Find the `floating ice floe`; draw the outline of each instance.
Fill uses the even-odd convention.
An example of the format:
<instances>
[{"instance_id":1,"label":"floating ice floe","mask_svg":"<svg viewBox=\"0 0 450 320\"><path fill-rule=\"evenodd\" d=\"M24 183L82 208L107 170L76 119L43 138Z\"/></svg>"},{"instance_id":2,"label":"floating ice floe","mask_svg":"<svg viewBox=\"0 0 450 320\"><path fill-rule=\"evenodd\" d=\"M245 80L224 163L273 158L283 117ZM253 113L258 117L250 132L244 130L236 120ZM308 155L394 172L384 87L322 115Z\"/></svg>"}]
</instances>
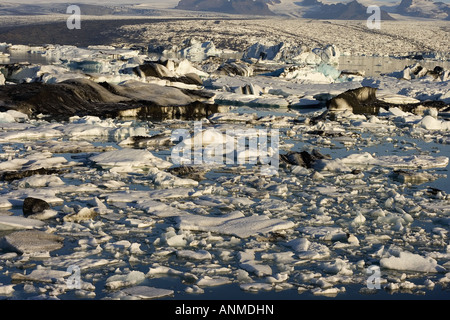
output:
<instances>
[{"instance_id":1,"label":"floating ice floe","mask_svg":"<svg viewBox=\"0 0 450 320\"><path fill-rule=\"evenodd\" d=\"M163 160L153 155L152 153L145 150L127 149L122 149L120 150L112 151L101 153L89 159L93 161L104 168L116 172L131 172L146 168L152 168L154 167L163 169L171 167L172 163Z\"/></svg>"},{"instance_id":2,"label":"floating ice floe","mask_svg":"<svg viewBox=\"0 0 450 320\"><path fill-rule=\"evenodd\" d=\"M7 181L21 179L33 175L40 174L50 174L54 170L61 170L65 168L69 168L75 166L76 162L69 161L63 157L53 157L51 153L47 152L43 152L38 154L34 153L23 158L15 158L10 160L4 161L0 163L0 175L2 179Z\"/></svg>"},{"instance_id":3,"label":"floating ice floe","mask_svg":"<svg viewBox=\"0 0 450 320\"><path fill-rule=\"evenodd\" d=\"M137 200L136 207L145 211L146 213L160 217L176 217L188 214L188 213L175 207L169 205L159 201L155 201L153 197L152 199L147 199Z\"/></svg>"},{"instance_id":4,"label":"floating ice floe","mask_svg":"<svg viewBox=\"0 0 450 320\"><path fill-rule=\"evenodd\" d=\"M197 285L197 286L202 287L208 287L219 286L228 284L232 283L232 280L230 278L219 276L212 277L208 276L205 275L204 277L198 280Z\"/></svg>"},{"instance_id":5,"label":"floating ice floe","mask_svg":"<svg viewBox=\"0 0 450 320\"><path fill-rule=\"evenodd\" d=\"M209 260L211 260L213 256L212 256L210 252L205 250L197 250L197 251L186 249L182 249L184 250L177 250L176 253L177 257L181 259L186 259L198 261Z\"/></svg>"},{"instance_id":6,"label":"floating ice floe","mask_svg":"<svg viewBox=\"0 0 450 320\"><path fill-rule=\"evenodd\" d=\"M178 227L183 230L209 231L221 234L234 235L241 238L246 238L260 234L264 234L293 228L295 224L291 221L273 218L263 215L258 215L246 216L241 212L234 212L226 215L214 217L210 216L188 215L177 217Z\"/></svg>"},{"instance_id":7,"label":"floating ice floe","mask_svg":"<svg viewBox=\"0 0 450 320\"><path fill-rule=\"evenodd\" d=\"M43 83L56 83L61 82L67 80L78 78L88 78L87 75L80 72L72 71L66 67L62 66L54 65L22 65L8 76L8 81L20 83L40 82Z\"/></svg>"},{"instance_id":8,"label":"floating ice floe","mask_svg":"<svg viewBox=\"0 0 450 320\"><path fill-rule=\"evenodd\" d=\"M12 278L17 281L28 281L48 283L56 283L65 284L67 279L71 274L70 272L58 270L54 270L49 268L41 268L33 270L28 274L24 274L16 273L12 275Z\"/></svg>"},{"instance_id":9,"label":"floating ice floe","mask_svg":"<svg viewBox=\"0 0 450 320\"><path fill-rule=\"evenodd\" d=\"M420 103L420 100L410 97L402 95L389 93L382 93L378 92L377 95L377 99L381 101L386 103L399 105L406 104L413 104Z\"/></svg>"},{"instance_id":10,"label":"floating ice floe","mask_svg":"<svg viewBox=\"0 0 450 320\"><path fill-rule=\"evenodd\" d=\"M260 277L272 275L273 271L271 267L270 266L265 264L261 261L257 261L255 257L255 254L253 250L247 250L243 252L239 252L239 266L243 269L251 273L253 273L258 277Z\"/></svg>"},{"instance_id":11,"label":"floating ice floe","mask_svg":"<svg viewBox=\"0 0 450 320\"><path fill-rule=\"evenodd\" d=\"M52 175L36 175L34 176L28 177L20 180L18 183L18 187L21 188L29 188L46 187L50 187L61 186L65 184L58 176Z\"/></svg>"},{"instance_id":12,"label":"floating ice floe","mask_svg":"<svg viewBox=\"0 0 450 320\"><path fill-rule=\"evenodd\" d=\"M353 154L346 157L332 160L322 159L319 160L315 163L315 167L320 170L339 171L351 171L350 167L373 166L377 166L397 169L402 168L418 168L422 169L437 168L443 168L447 166L449 162L449 158L445 156L436 157L425 155L398 156L394 155L390 156L380 156L376 157L369 153L364 153L360 154Z\"/></svg>"},{"instance_id":13,"label":"floating ice floe","mask_svg":"<svg viewBox=\"0 0 450 320\"><path fill-rule=\"evenodd\" d=\"M162 189L146 191L121 192L109 194L106 196L107 202L113 203L117 202L118 203L130 202L131 203L142 203L143 206L146 206L144 201L155 200L162 200L162 201L170 199L182 198L192 196L195 194L195 190L190 188L173 188L169 189Z\"/></svg>"},{"instance_id":14,"label":"floating ice floe","mask_svg":"<svg viewBox=\"0 0 450 320\"><path fill-rule=\"evenodd\" d=\"M64 238L60 236L52 234L37 230L20 230L7 235L0 239L0 247L5 250L10 251L16 252L20 254L26 253L47 252L57 250L63 247L63 242Z\"/></svg>"},{"instance_id":15,"label":"floating ice floe","mask_svg":"<svg viewBox=\"0 0 450 320\"><path fill-rule=\"evenodd\" d=\"M285 244L287 246L293 249L299 259L312 260L321 260L331 255L331 251L326 245L315 242L311 242L306 238L299 238L292 240Z\"/></svg>"},{"instance_id":16,"label":"floating ice floe","mask_svg":"<svg viewBox=\"0 0 450 320\"><path fill-rule=\"evenodd\" d=\"M307 226L309 227L304 227L300 228L301 232L310 236L315 239L319 240L328 241L346 241L347 239L347 235L341 228L335 227L320 226L320 227L312 227Z\"/></svg>"},{"instance_id":17,"label":"floating ice floe","mask_svg":"<svg viewBox=\"0 0 450 320\"><path fill-rule=\"evenodd\" d=\"M380 259L380 266L384 268L398 270L410 271L421 272L446 272L446 269L438 264L436 260L432 258L427 258L420 255L405 251L401 251L397 256L392 256Z\"/></svg>"},{"instance_id":18,"label":"floating ice floe","mask_svg":"<svg viewBox=\"0 0 450 320\"><path fill-rule=\"evenodd\" d=\"M120 288L125 287L136 285L144 281L145 279L145 275L143 272L137 271L131 271L130 273L122 275L121 274L117 275L110 276L110 277L106 279L106 288L110 290L116 290Z\"/></svg>"},{"instance_id":19,"label":"floating ice floe","mask_svg":"<svg viewBox=\"0 0 450 320\"><path fill-rule=\"evenodd\" d=\"M169 296L173 296L174 292L173 290L153 287L147 286L134 286L122 289L113 295L110 299L127 300L139 300L158 299L163 298Z\"/></svg>"},{"instance_id":20,"label":"floating ice floe","mask_svg":"<svg viewBox=\"0 0 450 320\"><path fill-rule=\"evenodd\" d=\"M169 173L160 170L156 168L150 168L148 174L149 177L156 186L165 187L183 187L181 186L187 187L191 186L194 187L198 186L198 181L193 180L189 179L180 178Z\"/></svg>"},{"instance_id":21,"label":"floating ice floe","mask_svg":"<svg viewBox=\"0 0 450 320\"><path fill-rule=\"evenodd\" d=\"M39 228L44 226L46 224L43 222L35 219L31 219L23 217L18 216L0 215L0 230L11 230L32 229Z\"/></svg>"},{"instance_id":22,"label":"floating ice floe","mask_svg":"<svg viewBox=\"0 0 450 320\"><path fill-rule=\"evenodd\" d=\"M436 118L429 115L427 115L416 125L420 127L429 130L450 131L450 121L436 119Z\"/></svg>"}]
</instances>

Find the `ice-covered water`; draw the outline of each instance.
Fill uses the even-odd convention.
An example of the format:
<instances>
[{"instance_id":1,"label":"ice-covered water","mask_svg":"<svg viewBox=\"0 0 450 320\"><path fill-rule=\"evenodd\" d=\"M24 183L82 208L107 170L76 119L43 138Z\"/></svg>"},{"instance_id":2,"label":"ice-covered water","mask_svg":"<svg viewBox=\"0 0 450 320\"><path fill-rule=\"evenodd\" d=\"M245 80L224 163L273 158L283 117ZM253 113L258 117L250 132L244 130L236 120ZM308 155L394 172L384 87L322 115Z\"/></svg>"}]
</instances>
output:
<instances>
[{"instance_id":1,"label":"ice-covered water","mask_svg":"<svg viewBox=\"0 0 450 320\"><path fill-rule=\"evenodd\" d=\"M131 287L144 287L150 297L154 287L169 290L168 299L219 299L260 298L283 299L339 297L365 299L387 297L448 297L446 269L448 265L448 169L431 160L429 169L417 171L431 174L430 181L408 182L396 180L392 175L394 169L388 159L376 166L362 166L358 172L334 171L280 167L278 176L262 177L254 166L211 167L197 186L191 184L159 187L148 171L149 162L137 157L120 157L124 170L112 171L92 156L113 148L141 152L118 144L133 132L162 133L174 128L194 126L192 122L178 121L163 123L87 120L98 129L88 134L75 129L86 121L59 126L43 120L22 122L34 126L43 134L34 138L10 134L24 130L20 123L3 123L2 153L12 159L28 158L50 167L70 169L59 174L60 184L45 176L40 181L27 178L2 184L1 200L4 215L22 216L20 201L27 194L40 194L59 214L46 222L45 232L64 236L64 246L48 255L35 253L17 255L7 252L2 253L0 282L7 298L111 299L137 297L125 291ZM300 122L311 115L277 110L242 108L234 110L237 115L252 112L263 117L269 114L284 117L269 123L263 121L255 125L263 127L276 125L281 130L281 148L297 151L317 149L335 159L345 159L350 155L368 152L378 157L409 156L450 157L450 147L437 141L438 134L407 125L391 114L378 117L378 125L364 117L317 125L328 134L318 135L311 132L313 128ZM260 234L258 222L249 220L248 237L226 232L226 226L234 221L225 217L238 211L248 218L265 216L270 221L283 221L285 225L276 231ZM394 259L402 252L410 252L412 256L405 265L395 263L381 271L381 290L367 290L367 268L387 259ZM80 266L82 289L68 289L67 282L72 273L67 271L70 266ZM80 212L85 207L96 213L93 218L68 220L63 218ZM170 160L170 149L162 147L148 150L162 161ZM48 280L38 272L61 271ZM236 122L222 124L222 128L246 125ZM191 217L203 217L203 229ZM441 189L441 193L429 193L429 187ZM358 242L349 242L348 233L356 237ZM48 161L60 157L70 162ZM436 272L423 271L439 266Z\"/></svg>"},{"instance_id":2,"label":"ice-covered water","mask_svg":"<svg viewBox=\"0 0 450 320\"><path fill-rule=\"evenodd\" d=\"M201 134L212 145L218 145L226 132L237 140L239 130L259 129L263 131L278 130L281 154L316 150L328 156L308 167L283 164L269 175L262 164L209 163L191 167L184 175L173 171L173 133L181 129L194 131L198 122L176 119L161 122L130 119L102 119L95 117L72 117L70 121L57 122L43 116L33 119L14 111L0 112L1 181L0 186L0 229L2 233L0 260L0 295L6 299L139 299L146 298L189 299L227 299L250 298L293 299L409 297L447 298L450 266L448 161L450 154L448 123L435 111L417 115L393 108L375 115L359 115L348 112L334 119L314 120L324 112L318 101L363 84L377 84L387 100L410 101L419 98L448 99L448 80L413 79L410 83L393 77L378 78L377 74L404 70L403 60L383 58L383 70L377 70L377 58L369 57L354 60L344 56L340 69L366 70L367 77L338 81L314 69L286 71L283 79L276 75L258 77L223 75L205 81L207 89L214 90L228 105L230 112L214 114L207 119L197 119L204 128L215 129L213 136ZM51 208L38 216L24 218L23 205L28 196L45 200ZM278 70L279 65L268 62L264 67ZM253 90L253 94L243 94L243 84ZM39 78L26 71L27 82ZM42 233L16 233L36 229ZM379 267L379 273L370 273L371 267ZM53 249L42 252L35 246ZM209 145L204 140L200 153ZM306 109L312 100L315 108ZM295 107L284 108L288 101ZM62 77L58 68L55 79ZM148 138L160 134L154 141Z\"/></svg>"}]
</instances>

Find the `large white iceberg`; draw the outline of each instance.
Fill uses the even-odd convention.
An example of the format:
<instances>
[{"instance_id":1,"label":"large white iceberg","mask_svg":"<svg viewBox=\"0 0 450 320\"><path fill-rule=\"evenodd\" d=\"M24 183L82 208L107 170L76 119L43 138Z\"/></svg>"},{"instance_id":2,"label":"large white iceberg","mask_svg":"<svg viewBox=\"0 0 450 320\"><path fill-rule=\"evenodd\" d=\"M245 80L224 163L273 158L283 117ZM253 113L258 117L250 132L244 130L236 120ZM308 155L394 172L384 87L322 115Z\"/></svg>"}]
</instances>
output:
<instances>
[{"instance_id":1,"label":"large white iceberg","mask_svg":"<svg viewBox=\"0 0 450 320\"><path fill-rule=\"evenodd\" d=\"M191 61L201 61L209 57L216 57L222 55L222 50L216 48L215 44L211 41L207 42L201 42L197 40L191 39L188 47L182 49L178 52L182 57L187 59Z\"/></svg>"},{"instance_id":2,"label":"large white iceberg","mask_svg":"<svg viewBox=\"0 0 450 320\"><path fill-rule=\"evenodd\" d=\"M256 59L291 62L304 63L314 65L318 65L322 63L333 64L338 64L341 54L339 49L334 45L328 45L322 48L315 48L311 50L303 46L280 42L282 43L272 44L256 43L251 46L245 51L244 58L249 59L251 58Z\"/></svg>"}]
</instances>

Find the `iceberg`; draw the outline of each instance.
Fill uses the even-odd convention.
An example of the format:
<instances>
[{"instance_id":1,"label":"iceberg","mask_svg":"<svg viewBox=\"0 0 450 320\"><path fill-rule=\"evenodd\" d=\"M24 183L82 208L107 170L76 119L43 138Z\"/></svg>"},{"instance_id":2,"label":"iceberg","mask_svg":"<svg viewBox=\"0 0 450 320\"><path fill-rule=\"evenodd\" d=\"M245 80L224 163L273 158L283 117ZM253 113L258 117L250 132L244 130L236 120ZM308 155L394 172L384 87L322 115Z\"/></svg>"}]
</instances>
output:
<instances>
[{"instance_id":1,"label":"iceberg","mask_svg":"<svg viewBox=\"0 0 450 320\"><path fill-rule=\"evenodd\" d=\"M429 115L426 115L417 125L420 127L429 130L450 131L450 121L436 119L436 118Z\"/></svg>"},{"instance_id":2,"label":"iceberg","mask_svg":"<svg viewBox=\"0 0 450 320\"><path fill-rule=\"evenodd\" d=\"M182 57L187 59L191 61L201 61L209 57L218 57L223 53L222 50L217 49L215 45L212 41L204 42L203 43L192 38L189 42L189 46L179 51L179 53Z\"/></svg>"},{"instance_id":3,"label":"iceberg","mask_svg":"<svg viewBox=\"0 0 450 320\"><path fill-rule=\"evenodd\" d=\"M341 55L340 51L336 45L327 45L322 48L315 48L310 50L304 46L281 42L277 44L263 43L255 43L246 50L243 57L245 59L253 59L277 61L289 62L304 63L311 65L318 65L322 63L333 65L339 63L339 59Z\"/></svg>"}]
</instances>

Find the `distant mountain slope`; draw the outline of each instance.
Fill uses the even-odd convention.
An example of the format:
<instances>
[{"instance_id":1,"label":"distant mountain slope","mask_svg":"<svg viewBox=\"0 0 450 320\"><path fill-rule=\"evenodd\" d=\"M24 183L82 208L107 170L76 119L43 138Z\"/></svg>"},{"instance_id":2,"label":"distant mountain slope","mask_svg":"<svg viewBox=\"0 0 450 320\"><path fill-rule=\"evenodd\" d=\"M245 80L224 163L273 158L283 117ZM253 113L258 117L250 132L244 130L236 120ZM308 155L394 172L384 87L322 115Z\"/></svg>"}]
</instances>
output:
<instances>
[{"instance_id":1,"label":"distant mountain slope","mask_svg":"<svg viewBox=\"0 0 450 320\"><path fill-rule=\"evenodd\" d=\"M178 5L175 9L189 10L198 11L205 11L218 12L232 14L257 15L274 15L274 13L269 9L268 4L279 3L279 0L181 0Z\"/></svg>"},{"instance_id":2,"label":"distant mountain slope","mask_svg":"<svg viewBox=\"0 0 450 320\"><path fill-rule=\"evenodd\" d=\"M49 3L26 4L9 2L0 3L0 16L13 15L36 15L59 14L66 14L67 12L68 3L53 3L49 0ZM157 10L136 7L129 5L110 5L106 4L104 5L100 3L98 5L81 3L72 3L79 6L82 14L87 15L99 16L110 15L154 15Z\"/></svg>"},{"instance_id":3,"label":"distant mountain slope","mask_svg":"<svg viewBox=\"0 0 450 320\"><path fill-rule=\"evenodd\" d=\"M324 19L349 20L365 20L369 18L370 14L367 13L367 7L355 0L347 3L325 4L319 1L315 0L306 0L302 2L302 4L308 6L312 9L308 11L304 16L305 18ZM395 20L385 11L381 9L381 20Z\"/></svg>"},{"instance_id":4,"label":"distant mountain slope","mask_svg":"<svg viewBox=\"0 0 450 320\"><path fill-rule=\"evenodd\" d=\"M428 18L444 20L450 20L450 5L442 2L435 2L432 0L402 0L396 9L396 13L404 15L424 18Z\"/></svg>"},{"instance_id":5,"label":"distant mountain slope","mask_svg":"<svg viewBox=\"0 0 450 320\"><path fill-rule=\"evenodd\" d=\"M365 20L370 16L367 12L367 7L363 5L355 0L347 3L329 4L325 4L317 0L305 0L301 1L289 0L181 0L175 9L218 12L231 14L258 15L287 15L291 16L318 19L356 20ZM382 10L381 15L381 19L386 20L394 20L388 13Z\"/></svg>"}]
</instances>

